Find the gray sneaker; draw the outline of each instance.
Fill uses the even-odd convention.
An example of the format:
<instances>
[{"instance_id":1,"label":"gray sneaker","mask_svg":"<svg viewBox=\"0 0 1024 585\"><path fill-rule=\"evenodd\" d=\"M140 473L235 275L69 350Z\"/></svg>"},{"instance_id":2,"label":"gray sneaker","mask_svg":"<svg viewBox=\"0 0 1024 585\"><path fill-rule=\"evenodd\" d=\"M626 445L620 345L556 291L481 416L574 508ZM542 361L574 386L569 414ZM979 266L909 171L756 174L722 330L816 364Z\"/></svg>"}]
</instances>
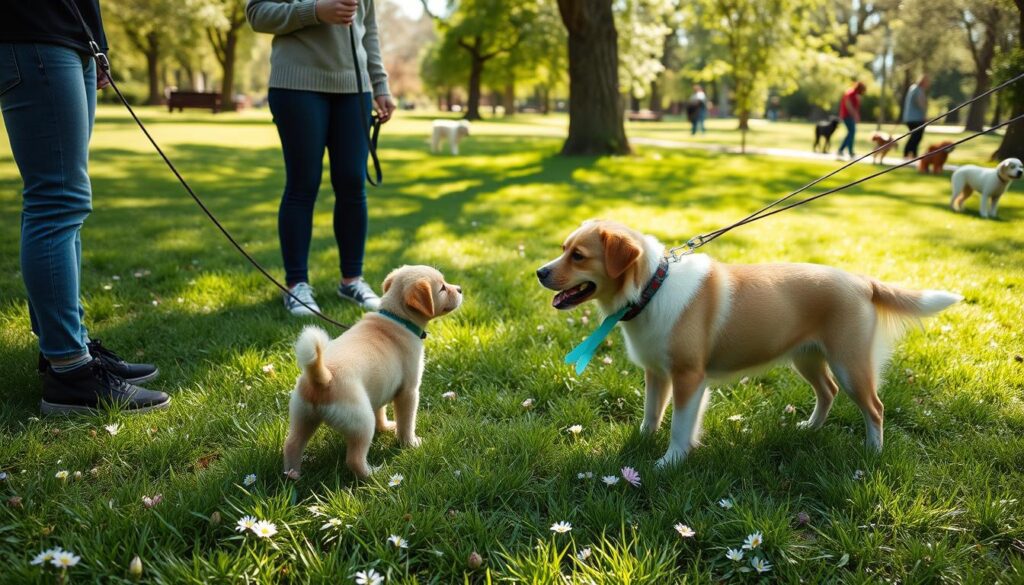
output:
<instances>
[{"instance_id":1,"label":"gray sneaker","mask_svg":"<svg viewBox=\"0 0 1024 585\"><path fill-rule=\"evenodd\" d=\"M287 310L294 316L311 316L315 314L310 308L318 312L321 310L315 300L313 293L313 288L308 283L300 282L292 287L291 292L295 298L286 294L282 293L284 304ZM298 302L296 298L302 302ZM309 306L304 306L302 303Z\"/></svg>"},{"instance_id":2,"label":"gray sneaker","mask_svg":"<svg viewBox=\"0 0 1024 585\"><path fill-rule=\"evenodd\" d=\"M338 293L341 298L354 303L365 309L372 311L377 311L380 306L380 298L365 280L360 279L350 284L343 284L338 286Z\"/></svg>"}]
</instances>

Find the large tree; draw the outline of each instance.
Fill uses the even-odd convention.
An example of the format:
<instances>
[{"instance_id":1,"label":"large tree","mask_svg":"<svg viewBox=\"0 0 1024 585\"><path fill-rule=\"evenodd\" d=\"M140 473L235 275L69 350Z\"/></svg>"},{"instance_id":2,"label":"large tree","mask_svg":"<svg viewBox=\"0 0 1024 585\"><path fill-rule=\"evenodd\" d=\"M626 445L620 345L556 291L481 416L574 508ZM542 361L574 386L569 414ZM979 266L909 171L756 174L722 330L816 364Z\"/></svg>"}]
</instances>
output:
<instances>
[{"instance_id":1,"label":"large tree","mask_svg":"<svg viewBox=\"0 0 1024 585\"><path fill-rule=\"evenodd\" d=\"M245 12L246 0L199 0L204 3L200 15L206 26L206 32L216 59L222 68L221 107L229 112L234 108L234 86L240 37L246 29L246 21Z\"/></svg>"},{"instance_id":2,"label":"large tree","mask_svg":"<svg viewBox=\"0 0 1024 585\"><path fill-rule=\"evenodd\" d=\"M993 159L1001 159L1012 157L1024 159L1024 121L1018 121L1008 126L999 147L993 155ZM1017 11L1017 48L1008 55L1005 62L1006 76L1011 78L1024 72L1024 0L1014 0ZM1024 114L1024 79L1006 89L1012 92L1012 102L1011 119Z\"/></svg>"},{"instance_id":3,"label":"large tree","mask_svg":"<svg viewBox=\"0 0 1024 585\"><path fill-rule=\"evenodd\" d=\"M570 87L569 110L569 133L561 152L566 155L591 155L628 154L630 150L624 127L624 109L619 86L617 33L611 0L557 0L561 16L568 33L568 54Z\"/></svg>"},{"instance_id":4,"label":"large tree","mask_svg":"<svg viewBox=\"0 0 1024 585\"><path fill-rule=\"evenodd\" d=\"M1004 25L1009 16L1000 5L992 0L974 0L961 7L959 15L965 32L966 45L970 52L974 68L974 97L987 91L991 86L991 71L997 48ZM965 128L970 131L979 131L983 129L987 107L990 101L988 96L980 99L969 106Z\"/></svg>"},{"instance_id":5,"label":"large tree","mask_svg":"<svg viewBox=\"0 0 1024 585\"><path fill-rule=\"evenodd\" d=\"M113 10L108 11L112 20L135 50L142 55L145 60L148 89L146 103L150 105L160 104L163 100L163 93L161 85L162 75L161 64L173 41L167 31L186 25L177 0L117 0Z\"/></svg>"}]
</instances>

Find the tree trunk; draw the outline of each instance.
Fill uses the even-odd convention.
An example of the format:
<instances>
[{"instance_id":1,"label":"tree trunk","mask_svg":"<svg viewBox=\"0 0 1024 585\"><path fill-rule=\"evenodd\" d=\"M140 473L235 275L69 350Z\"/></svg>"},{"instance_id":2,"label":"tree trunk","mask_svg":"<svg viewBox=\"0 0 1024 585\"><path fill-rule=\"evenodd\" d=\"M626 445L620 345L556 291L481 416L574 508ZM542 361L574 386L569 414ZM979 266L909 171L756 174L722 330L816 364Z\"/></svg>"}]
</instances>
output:
<instances>
[{"instance_id":1,"label":"tree trunk","mask_svg":"<svg viewBox=\"0 0 1024 585\"><path fill-rule=\"evenodd\" d=\"M965 130L971 132L978 132L982 130L984 126L986 112L991 96L986 96L973 103L969 106L965 126ZM985 70L980 70L975 73L975 82L974 97L989 90L991 86L991 82L987 66Z\"/></svg>"},{"instance_id":2,"label":"tree trunk","mask_svg":"<svg viewBox=\"0 0 1024 585\"><path fill-rule=\"evenodd\" d=\"M504 114L505 118L514 117L516 108L515 103L515 86L513 81L509 81L506 85L504 89L503 103L504 109Z\"/></svg>"},{"instance_id":3,"label":"tree trunk","mask_svg":"<svg viewBox=\"0 0 1024 585\"><path fill-rule=\"evenodd\" d=\"M467 108L466 110L465 119L470 120L481 120L481 115L479 109L481 98L481 83L485 60L477 53L471 55L471 67L468 88Z\"/></svg>"},{"instance_id":4,"label":"tree trunk","mask_svg":"<svg viewBox=\"0 0 1024 585\"><path fill-rule=\"evenodd\" d=\"M221 107L222 111L234 111L234 81L236 58L236 52L238 36L238 29L232 29L226 32L223 68L223 75L221 91Z\"/></svg>"},{"instance_id":5,"label":"tree trunk","mask_svg":"<svg viewBox=\"0 0 1024 585\"><path fill-rule=\"evenodd\" d=\"M149 48L145 53L148 81L148 92L147 105L160 105L164 99L160 89L159 76L159 62L160 58L159 43L159 39L154 32L148 35Z\"/></svg>"},{"instance_id":6,"label":"tree trunk","mask_svg":"<svg viewBox=\"0 0 1024 585\"><path fill-rule=\"evenodd\" d=\"M991 126L995 126L999 124L1002 120L1002 100L997 98L995 101L995 107L993 111L993 115L990 124Z\"/></svg>"},{"instance_id":7,"label":"tree trunk","mask_svg":"<svg viewBox=\"0 0 1024 585\"><path fill-rule=\"evenodd\" d=\"M983 21L985 27L984 36L980 48L975 48L969 21L967 25L967 38L975 66L975 79L974 98L992 87L989 73L994 57L999 34L998 28L1001 15L999 10L994 7L990 7ZM990 96L987 96L971 104L968 111L965 130L975 132L982 131Z\"/></svg>"},{"instance_id":8,"label":"tree trunk","mask_svg":"<svg viewBox=\"0 0 1024 585\"><path fill-rule=\"evenodd\" d=\"M1024 121L1020 120L1007 126L1003 139L999 147L993 154L993 160L1000 160L1011 157L1024 159ZM1012 93L1013 98L1011 102L1012 106L1010 117L1011 119L1024 114L1024 89L1020 89L1021 82L1007 87ZM1017 36L1019 49L1024 52L1024 0L1014 0L1018 11L1018 32Z\"/></svg>"},{"instance_id":9,"label":"tree trunk","mask_svg":"<svg viewBox=\"0 0 1024 585\"><path fill-rule=\"evenodd\" d=\"M558 0L560 14L568 32L568 46L570 87L569 110L569 133L562 150L562 155L604 155L629 154L630 147L625 134L623 102L619 88L618 71L617 36L612 8L612 0Z\"/></svg>"},{"instance_id":10,"label":"tree trunk","mask_svg":"<svg viewBox=\"0 0 1024 585\"><path fill-rule=\"evenodd\" d=\"M662 97L660 89L660 85L656 79L650 83L650 96L649 107L652 112L660 113L663 109Z\"/></svg>"}]
</instances>

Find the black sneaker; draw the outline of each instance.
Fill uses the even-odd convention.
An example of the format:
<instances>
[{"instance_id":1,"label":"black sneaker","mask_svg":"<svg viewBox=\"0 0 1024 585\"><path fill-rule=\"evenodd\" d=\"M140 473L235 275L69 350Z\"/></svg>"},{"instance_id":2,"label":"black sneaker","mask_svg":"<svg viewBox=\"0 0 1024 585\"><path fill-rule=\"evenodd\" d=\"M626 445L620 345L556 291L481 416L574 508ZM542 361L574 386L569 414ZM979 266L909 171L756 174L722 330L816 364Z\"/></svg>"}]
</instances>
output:
<instances>
[{"instance_id":1,"label":"black sneaker","mask_svg":"<svg viewBox=\"0 0 1024 585\"><path fill-rule=\"evenodd\" d=\"M349 284L340 284L337 290L341 298L354 303L365 309L372 311L377 311L380 307L381 300L366 281L361 278Z\"/></svg>"},{"instance_id":2,"label":"black sneaker","mask_svg":"<svg viewBox=\"0 0 1024 585\"><path fill-rule=\"evenodd\" d=\"M153 364L135 364L127 362L111 350L103 346L100 340L96 339L91 341L86 345L92 357L98 359L115 375L122 378L130 384L140 384L153 380L159 376L159 369ZM40 353L38 360L38 370L41 375L46 373L50 365L49 361Z\"/></svg>"},{"instance_id":3,"label":"black sneaker","mask_svg":"<svg viewBox=\"0 0 1024 585\"><path fill-rule=\"evenodd\" d=\"M100 358L95 358L88 363L66 373L58 373L47 367L42 379L43 397L41 404L41 411L43 415L84 413L93 414L102 409L118 408L126 412L144 412L166 408L169 404L171 398L163 392L151 391L131 384L113 373Z\"/></svg>"}]
</instances>

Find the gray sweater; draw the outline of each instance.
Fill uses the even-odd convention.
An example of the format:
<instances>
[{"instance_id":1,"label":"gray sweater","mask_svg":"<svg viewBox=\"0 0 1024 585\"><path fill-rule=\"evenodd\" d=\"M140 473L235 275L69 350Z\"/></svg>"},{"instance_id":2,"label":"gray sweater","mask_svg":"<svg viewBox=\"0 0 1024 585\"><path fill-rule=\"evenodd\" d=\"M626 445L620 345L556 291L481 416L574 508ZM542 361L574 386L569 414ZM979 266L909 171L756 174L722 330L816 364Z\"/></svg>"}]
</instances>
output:
<instances>
[{"instance_id":1,"label":"gray sweater","mask_svg":"<svg viewBox=\"0 0 1024 585\"><path fill-rule=\"evenodd\" d=\"M319 23L315 13L316 0L247 0L246 17L255 31L273 34L269 87L336 93L356 93L358 89L351 49L348 27ZM390 94L382 58L373 0L360 0L353 25L355 31L357 52L363 79L363 90L372 92L375 97Z\"/></svg>"}]
</instances>

